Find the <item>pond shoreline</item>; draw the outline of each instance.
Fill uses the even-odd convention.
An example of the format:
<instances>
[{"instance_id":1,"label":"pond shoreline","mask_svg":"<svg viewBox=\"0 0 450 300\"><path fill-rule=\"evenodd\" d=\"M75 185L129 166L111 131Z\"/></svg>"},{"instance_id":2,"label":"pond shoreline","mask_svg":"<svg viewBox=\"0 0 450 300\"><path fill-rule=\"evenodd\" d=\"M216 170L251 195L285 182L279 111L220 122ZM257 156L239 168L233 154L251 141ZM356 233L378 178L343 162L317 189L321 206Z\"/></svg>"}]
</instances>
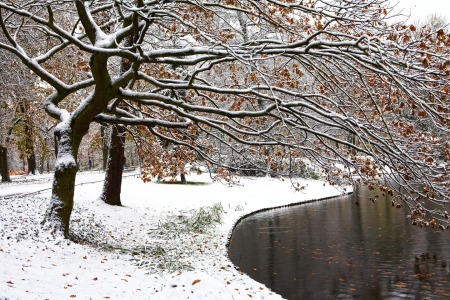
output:
<instances>
[{"instance_id":1,"label":"pond shoreline","mask_svg":"<svg viewBox=\"0 0 450 300\"><path fill-rule=\"evenodd\" d=\"M304 207L289 205L290 209L266 210L260 214L250 213L250 217L242 218L235 228L228 249L229 258L237 265L240 271L251 276L255 281L263 283L283 297L289 299L333 299L338 297L360 299L416 298L447 299L450 295L449 285L450 240L448 234L437 228L422 229L412 225L405 210L392 207L391 203L393 197L380 190L371 190L366 187L361 187L343 197L327 197L328 201ZM375 197L378 201L369 201Z\"/></svg>"},{"instance_id":2,"label":"pond shoreline","mask_svg":"<svg viewBox=\"0 0 450 300\"><path fill-rule=\"evenodd\" d=\"M278 209L286 208L303 205L318 202L320 202L337 198L347 196L353 194L353 191L349 192L333 196L328 196L323 198L319 198L301 201L272 207L268 207L259 209L245 214L240 217L239 218L233 225L231 229L227 238L227 242L225 246L227 247L227 254L230 242L232 238L233 233L237 226L245 219L251 216L255 215L259 213L270 211Z\"/></svg>"}]
</instances>

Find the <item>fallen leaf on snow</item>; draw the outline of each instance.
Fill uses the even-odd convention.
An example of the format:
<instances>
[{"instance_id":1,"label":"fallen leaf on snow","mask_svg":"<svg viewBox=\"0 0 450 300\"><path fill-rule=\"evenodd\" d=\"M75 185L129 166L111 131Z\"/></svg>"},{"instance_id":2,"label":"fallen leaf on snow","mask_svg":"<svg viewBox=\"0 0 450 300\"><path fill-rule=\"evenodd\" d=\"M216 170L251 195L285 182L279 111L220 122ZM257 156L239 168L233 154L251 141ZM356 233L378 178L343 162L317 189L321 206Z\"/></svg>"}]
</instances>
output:
<instances>
[{"instance_id":1,"label":"fallen leaf on snow","mask_svg":"<svg viewBox=\"0 0 450 300\"><path fill-rule=\"evenodd\" d=\"M12 284L14 283L10 280L10 281L5 282L8 284Z\"/></svg>"},{"instance_id":2,"label":"fallen leaf on snow","mask_svg":"<svg viewBox=\"0 0 450 300\"><path fill-rule=\"evenodd\" d=\"M198 279L197 279L193 281L192 285L194 285L202 281Z\"/></svg>"},{"instance_id":3,"label":"fallen leaf on snow","mask_svg":"<svg viewBox=\"0 0 450 300\"><path fill-rule=\"evenodd\" d=\"M70 298L76 298L76 295L70 295Z\"/></svg>"}]
</instances>

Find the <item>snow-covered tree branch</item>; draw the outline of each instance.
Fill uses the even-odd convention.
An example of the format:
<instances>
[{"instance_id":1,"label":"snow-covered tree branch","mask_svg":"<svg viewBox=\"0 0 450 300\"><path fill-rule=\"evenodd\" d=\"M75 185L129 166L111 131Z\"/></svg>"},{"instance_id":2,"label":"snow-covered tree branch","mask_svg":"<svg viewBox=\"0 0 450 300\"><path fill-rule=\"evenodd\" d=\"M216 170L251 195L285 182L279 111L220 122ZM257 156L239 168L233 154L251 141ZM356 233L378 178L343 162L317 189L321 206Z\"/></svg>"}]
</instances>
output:
<instances>
[{"instance_id":1,"label":"snow-covered tree branch","mask_svg":"<svg viewBox=\"0 0 450 300\"><path fill-rule=\"evenodd\" d=\"M409 206L417 223L436 217L442 226L448 226L444 210L426 211L415 197L446 202L450 194L449 178L446 169L450 154L447 138L449 119L448 88L450 36L442 29L435 32L400 23L392 23L387 0L323 0L307 1L288 0L162 1L0 1L0 48L18 57L23 64L54 90L43 103L49 115L60 121L56 129L59 145L52 199L46 221L49 228L67 235L72 206L78 147L92 122L137 126L142 134L146 133L196 151L210 163L229 168L239 166L223 158L222 145L245 160L245 168L261 169L274 174L289 174L292 164L309 162L323 167L330 181L337 184L356 180L371 185L382 185L387 177L408 189L401 199ZM123 63L129 65L126 69L119 67ZM265 161L265 167L254 162Z\"/></svg>"}]
</instances>

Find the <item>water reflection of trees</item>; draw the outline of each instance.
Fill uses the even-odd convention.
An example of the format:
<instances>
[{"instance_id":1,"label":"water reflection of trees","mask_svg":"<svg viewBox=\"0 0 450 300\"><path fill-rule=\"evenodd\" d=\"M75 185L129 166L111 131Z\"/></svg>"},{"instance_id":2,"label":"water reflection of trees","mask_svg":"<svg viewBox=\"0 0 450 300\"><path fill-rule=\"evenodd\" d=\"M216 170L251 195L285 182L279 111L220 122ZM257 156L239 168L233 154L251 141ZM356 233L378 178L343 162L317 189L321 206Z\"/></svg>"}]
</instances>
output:
<instances>
[{"instance_id":1,"label":"water reflection of trees","mask_svg":"<svg viewBox=\"0 0 450 300\"><path fill-rule=\"evenodd\" d=\"M258 281L262 282L289 299L335 299L338 295L360 299L384 299L388 297L430 297L434 299L449 295L448 283L450 274L447 262L450 257L447 250L450 245L449 236L443 233L420 229L410 225L404 210L392 209L390 197L379 194L375 204L368 200L375 196L366 190L357 190L353 197L268 212L243 221L233 235L231 253L235 255L243 250L246 258L241 260L239 264L242 270ZM251 268L247 267L246 259L250 260ZM237 244L241 250L235 248L233 243Z\"/></svg>"}]
</instances>

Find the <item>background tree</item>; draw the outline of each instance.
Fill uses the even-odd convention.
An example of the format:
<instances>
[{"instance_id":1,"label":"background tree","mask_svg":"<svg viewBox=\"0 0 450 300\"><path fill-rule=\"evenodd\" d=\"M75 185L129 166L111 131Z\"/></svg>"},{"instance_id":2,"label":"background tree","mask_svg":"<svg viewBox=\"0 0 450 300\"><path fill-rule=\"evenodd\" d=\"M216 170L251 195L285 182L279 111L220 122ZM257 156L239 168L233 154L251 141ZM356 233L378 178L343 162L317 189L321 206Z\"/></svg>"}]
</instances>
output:
<instances>
[{"instance_id":1,"label":"background tree","mask_svg":"<svg viewBox=\"0 0 450 300\"><path fill-rule=\"evenodd\" d=\"M120 197L121 191L123 170L125 162L125 138L126 130L124 126L120 125L114 125L111 130L107 164L102 192L99 199L110 205L121 205L121 199Z\"/></svg>"},{"instance_id":2,"label":"background tree","mask_svg":"<svg viewBox=\"0 0 450 300\"><path fill-rule=\"evenodd\" d=\"M444 29L448 27L449 23L446 17L442 15L436 14L430 14L432 15L428 15L424 21L420 21L415 22L416 27L419 29L419 28L428 29L434 32L438 31L440 29Z\"/></svg>"},{"instance_id":3,"label":"background tree","mask_svg":"<svg viewBox=\"0 0 450 300\"><path fill-rule=\"evenodd\" d=\"M20 128L21 132L21 138L17 142L22 158L26 159L28 168L26 173L35 175L36 171L36 159L34 145L34 141L35 135L32 124L31 119L29 105L27 100L22 100L19 106L20 113L22 118L22 120Z\"/></svg>"},{"instance_id":4,"label":"background tree","mask_svg":"<svg viewBox=\"0 0 450 300\"><path fill-rule=\"evenodd\" d=\"M41 136L40 127L42 119L47 117L45 113L41 107L36 107L33 103L35 100L35 82L36 78L12 56L6 52L1 53L3 61L1 70L0 70L3 80L0 86L2 93L2 97L0 109L1 116L0 127L2 138L0 142L2 146L2 159L3 173L5 177L9 176L7 168L8 157L7 156L7 148L11 149L10 153L14 153L15 144L20 154L21 159L27 167L27 172L35 175L36 169L35 143Z\"/></svg>"},{"instance_id":5,"label":"background tree","mask_svg":"<svg viewBox=\"0 0 450 300\"><path fill-rule=\"evenodd\" d=\"M121 191L123 170L125 162L125 142L126 128L121 125L116 125L112 128L109 141L108 156L106 168L105 179L102 192L99 199L108 204L115 205L121 205L121 201L120 197ZM123 42L123 47L128 49L132 52L136 52L137 48L133 46L139 40L138 28L136 25L132 31ZM120 60L119 73L119 77L131 69L131 60L122 57ZM123 25L125 28L138 23L138 16L135 15L125 21ZM126 110L126 106L123 104L118 107Z\"/></svg>"},{"instance_id":6,"label":"background tree","mask_svg":"<svg viewBox=\"0 0 450 300\"><path fill-rule=\"evenodd\" d=\"M390 9L384 0L274 1L227 0L223 1L153 1L138 0L113 2L79 1L52 2L44 1L0 1L1 48L16 56L53 91L43 103L48 114L59 122L54 131L58 142L53 189L45 225L54 232L68 235L80 143L93 122L129 126L143 126L158 139L195 150L198 156L211 164L229 165L209 140L197 137L213 138L256 169L260 168L254 157L267 157L263 170L282 174L286 157L293 163L308 161L323 168L332 183L350 182L355 179L370 186L382 184L387 177L407 190L397 196L407 204L416 223L434 222L444 227L449 223L443 210L427 209L419 199L427 199L437 204L448 201L450 188L448 174L440 165L446 165L450 159L449 144L442 138L448 130L449 114L447 77L449 72L448 54L449 36L443 31L415 36L416 27L383 22ZM427 120L442 136L431 135L411 123L397 118L404 110ZM120 72L120 62L130 63L129 68ZM32 50L25 41L28 37L34 40ZM173 65L180 66L182 72L173 69ZM131 46L126 42L131 36L133 41Z\"/></svg>"},{"instance_id":7,"label":"background tree","mask_svg":"<svg viewBox=\"0 0 450 300\"><path fill-rule=\"evenodd\" d=\"M8 159L8 148L10 142L12 131L14 127L18 121L15 117L14 113L10 108L10 103L4 100L6 99L0 99L0 131L2 138L0 142L0 174L2 178L2 182L7 182L12 181L9 174Z\"/></svg>"}]
</instances>

